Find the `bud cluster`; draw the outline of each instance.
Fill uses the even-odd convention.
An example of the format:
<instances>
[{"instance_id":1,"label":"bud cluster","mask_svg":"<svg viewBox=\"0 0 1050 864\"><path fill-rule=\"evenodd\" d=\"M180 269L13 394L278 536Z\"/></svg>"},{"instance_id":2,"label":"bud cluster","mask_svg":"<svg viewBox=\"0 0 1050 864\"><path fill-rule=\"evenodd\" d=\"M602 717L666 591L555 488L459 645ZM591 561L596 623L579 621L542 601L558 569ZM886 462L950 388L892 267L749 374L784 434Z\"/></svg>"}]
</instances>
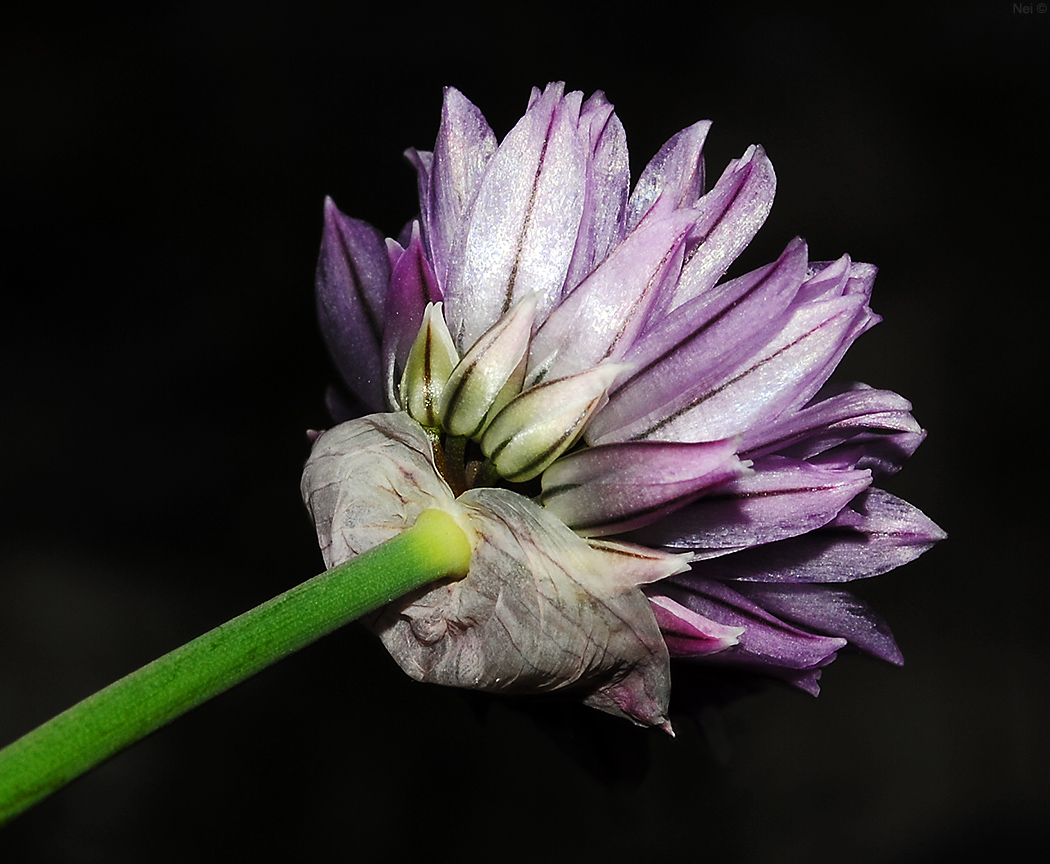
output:
<instances>
[{"instance_id":1,"label":"bud cluster","mask_svg":"<svg viewBox=\"0 0 1050 864\"><path fill-rule=\"evenodd\" d=\"M533 323L539 295L529 294L502 317L460 358L442 313L442 303L428 304L401 377L399 395L404 410L446 445L443 453L464 452L467 440L477 444L485 458L474 485L486 485L497 477L519 484L537 477L578 441L592 415L606 403L608 389L626 365L607 362L586 371L523 389ZM447 466L451 474L462 468Z\"/></svg>"}]
</instances>

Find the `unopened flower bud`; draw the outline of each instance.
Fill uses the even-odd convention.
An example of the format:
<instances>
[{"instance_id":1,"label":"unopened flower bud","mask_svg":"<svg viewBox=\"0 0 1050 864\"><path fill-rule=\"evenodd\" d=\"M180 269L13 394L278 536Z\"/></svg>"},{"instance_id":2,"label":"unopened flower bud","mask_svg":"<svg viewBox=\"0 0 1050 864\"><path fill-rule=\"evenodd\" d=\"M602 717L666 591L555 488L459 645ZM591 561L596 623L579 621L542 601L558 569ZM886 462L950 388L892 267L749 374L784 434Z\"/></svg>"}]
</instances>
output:
<instances>
[{"instance_id":1,"label":"unopened flower bud","mask_svg":"<svg viewBox=\"0 0 1050 864\"><path fill-rule=\"evenodd\" d=\"M539 295L531 294L523 299L476 342L454 369L442 394L439 411L443 428L452 435L479 438L495 414L519 392L524 378L526 359L533 319Z\"/></svg>"},{"instance_id":2,"label":"unopened flower bud","mask_svg":"<svg viewBox=\"0 0 1050 864\"><path fill-rule=\"evenodd\" d=\"M509 403L494 419L482 438L481 446L484 453L492 462L500 475L513 482L522 482L536 477L576 442L591 417L607 400L607 390L628 364L606 363L582 373L540 385L524 392Z\"/></svg>"},{"instance_id":3,"label":"unopened flower bud","mask_svg":"<svg viewBox=\"0 0 1050 864\"><path fill-rule=\"evenodd\" d=\"M400 383L400 401L402 406L416 421L429 428L439 425L438 404L442 393L459 357L443 316L441 303L427 305L422 323L408 356L405 370Z\"/></svg>"}]
</instances>

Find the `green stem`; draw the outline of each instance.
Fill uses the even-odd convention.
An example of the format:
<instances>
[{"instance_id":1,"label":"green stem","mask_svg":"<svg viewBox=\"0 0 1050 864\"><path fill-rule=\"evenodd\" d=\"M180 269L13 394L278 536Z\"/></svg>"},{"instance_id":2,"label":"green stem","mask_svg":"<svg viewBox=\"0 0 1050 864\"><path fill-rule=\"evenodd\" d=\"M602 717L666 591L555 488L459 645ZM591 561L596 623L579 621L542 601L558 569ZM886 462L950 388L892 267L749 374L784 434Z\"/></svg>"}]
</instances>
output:
<instances>
[{"instance_id":1,"label":"green stem","mask_svg":"<svg viewBox=\"0 0 1050 864\"><path fill-rule=\"evenodd\" d=\"M366 553L313 578L201 636L110 685L48 721L0 751L0 826L90 769L179 716L332 631L402 595L436 579L466 575L472 550L465 534L447 512L426 509L411 528Z\"/></svg>"}]
</instances>

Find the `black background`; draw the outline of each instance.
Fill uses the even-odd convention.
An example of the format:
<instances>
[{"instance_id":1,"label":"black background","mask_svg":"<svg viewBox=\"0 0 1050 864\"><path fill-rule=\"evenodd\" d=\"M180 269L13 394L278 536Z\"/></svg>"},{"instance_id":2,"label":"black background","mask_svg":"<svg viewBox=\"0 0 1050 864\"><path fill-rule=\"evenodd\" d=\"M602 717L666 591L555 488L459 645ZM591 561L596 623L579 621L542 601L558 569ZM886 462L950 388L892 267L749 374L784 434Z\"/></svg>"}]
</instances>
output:
<instances>
[{"instance_id":1,"label":"black background","mask_svg":"<svg viewBox=\"0 0 1050 864\"><path fill-rule=\"evenodd\" d=\"M333 376L319 339L311 294L324 195L393 235L414 212L415 182L401 151L433 144L443 84L459 86L503 136L522 112L530 87L563 78L572 89L607 91L626 127L635 175L667 137L698 118L715 120L706 155L710 178L754 141L765 145L779 174L777 205L737 272L772 260L796 233L807 238L814 258L852 257L881 265L872 306L887 319L852 350L840 373L906 394L931 436L890 488L942 523L951 538L920 561L859 588L891 621L908 663L901 669L847 656L826 671L818 700L780 687L733 704L702 728L680 716L675 741L580 709L525 706L410 683L366 632L350 626L186 717L46 801L0 834L4 862L85 862L483 856L497 860L666 860L940 862L983 851L1003 858L1046 836L1049 706L1041 495L1044 430L1048 56L1050 13L992 0L911 6L746 4L603 7L568 14L566 4L477 9L213 3L112 14L39 8L0 30L0 141L3 397L0 420L0 744L119 676L321 569L321 560L297 494L307 428L324 426L323 390Z\"/></svg>"}]
</instances>

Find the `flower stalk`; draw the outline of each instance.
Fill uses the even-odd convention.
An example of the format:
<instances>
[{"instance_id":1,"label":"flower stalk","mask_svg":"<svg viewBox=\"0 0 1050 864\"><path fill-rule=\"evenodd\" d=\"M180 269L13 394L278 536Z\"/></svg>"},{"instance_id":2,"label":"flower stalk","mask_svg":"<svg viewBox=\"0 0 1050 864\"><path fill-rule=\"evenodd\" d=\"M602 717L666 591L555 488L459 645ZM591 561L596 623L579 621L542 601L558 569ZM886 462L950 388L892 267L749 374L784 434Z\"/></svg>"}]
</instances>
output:
<instances>
[{"instance_id":1,"label":"flower stalk","mask_svg":"<svg viewBox=\"0 0 1050 864\"><path fill-rule=\"evenodd\" d=\"M437 509L423 510L412 527L360 556L320 574L178 648L90 696L0 751L0 826L97 765L176 718L347 623L419 587L442 578L462 578L470 565L472 546L452 515Z\"/></svg>"}]
</instances>

